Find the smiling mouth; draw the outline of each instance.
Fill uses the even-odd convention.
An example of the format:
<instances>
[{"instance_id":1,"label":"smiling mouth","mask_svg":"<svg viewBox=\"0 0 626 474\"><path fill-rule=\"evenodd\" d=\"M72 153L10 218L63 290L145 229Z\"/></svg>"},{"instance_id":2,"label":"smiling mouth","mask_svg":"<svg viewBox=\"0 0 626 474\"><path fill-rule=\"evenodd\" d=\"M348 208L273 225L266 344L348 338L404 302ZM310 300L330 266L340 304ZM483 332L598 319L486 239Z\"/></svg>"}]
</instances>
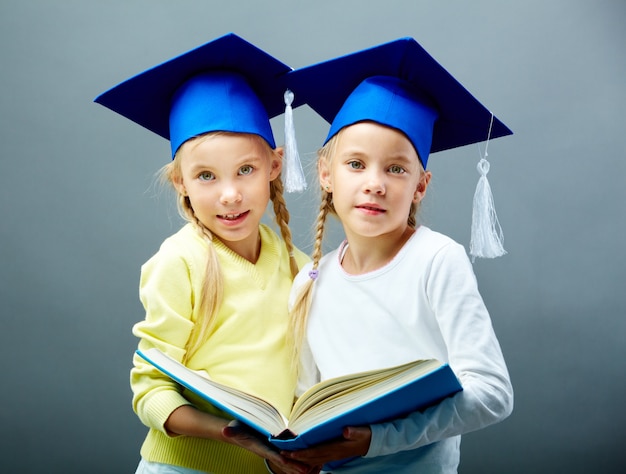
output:
<instances>
[{"instance_id":1,"label":"smiling mouth","mask_svg":"<svg viewBox=\"0 0 626 474\"><path fill-rule=\"evenodd\" d=\"M219 218L225 220L230 221L234 221L246 215L249 211L244 212L236 214L232 214L218 215Z\"/></svg>"}]
</instances>

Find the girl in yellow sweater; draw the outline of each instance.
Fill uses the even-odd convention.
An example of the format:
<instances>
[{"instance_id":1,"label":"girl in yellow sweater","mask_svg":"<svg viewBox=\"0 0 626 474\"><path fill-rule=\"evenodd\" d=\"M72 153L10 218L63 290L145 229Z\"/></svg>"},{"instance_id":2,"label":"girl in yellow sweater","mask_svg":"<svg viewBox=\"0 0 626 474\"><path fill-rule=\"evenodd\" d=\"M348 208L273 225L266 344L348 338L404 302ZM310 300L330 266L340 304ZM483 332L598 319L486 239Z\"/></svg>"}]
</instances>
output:
<instances>
[{"instance_id":1,"label":"girl in yellow sweater","mask_svg":"<svg viewBox=\"0 0 626 474\"><path fill-rule=\"evenodd\" d=\"M276 146L268 119L283 111L284 75L290 68L231 33L131 78L98 97L96 101L171 141L173 159L161 172L177 191L179 207L188 224L164 241L157 253L141 268L140 297L146 311L145 319L133 327L140 349L157 348L195 370L205 370L214 380L264 398L287 414L293 401L295 381L285 340L288 323L287 301L293 277L308 258L293 246L281 178L283 150ZM232 418L188 392L136 355L131 373L134 411L150 430L141 449L142 459L136 473L268 473L264 457L276 472L309 472L307 467L285 459L258 440L228 426ZM271 199L282 237L260 222Z\"/></svg>"}]
</instances>

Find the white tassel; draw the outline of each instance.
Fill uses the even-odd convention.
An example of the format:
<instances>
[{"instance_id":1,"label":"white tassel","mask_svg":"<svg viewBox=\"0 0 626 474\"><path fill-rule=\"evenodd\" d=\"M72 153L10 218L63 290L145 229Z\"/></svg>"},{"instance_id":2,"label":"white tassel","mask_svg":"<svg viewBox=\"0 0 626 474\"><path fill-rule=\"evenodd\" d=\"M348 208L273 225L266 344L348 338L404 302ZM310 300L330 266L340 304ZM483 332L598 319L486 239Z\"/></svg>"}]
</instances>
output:
<instances>
[{"instance_id":1,"label":"white tassel","mask_svg":"<svg viewBox=\"0 0 626 474\"><path fill-rule=\"evenodd\" d=\"M286 90L284 95L285 105L285 155L283 161L284 165L283 168L285 188L285 192L302 192L307 186L298 151L295 134L295 129L293 119L293 110L291 105L294 99L294 95L292 91Z\"/></svg>"},{"instance_id":2,"label":"white tassel","mask_svg":"<svg viewBox=\"0 0 626 474\"><path fill-rule=\"evenodd\" d=\"M483 258L495 258L506 254L503 245L503 232L498 220L491 190L487 177L490 167L489 163L486 159L487 155L488 138L484 157L480 159L477 168L480 175L473 201L472 224L471 229L470 252L473 263L476 257ZM491 132L491 126L490 124L489 137Z\"/></svg>"}]
</instances>

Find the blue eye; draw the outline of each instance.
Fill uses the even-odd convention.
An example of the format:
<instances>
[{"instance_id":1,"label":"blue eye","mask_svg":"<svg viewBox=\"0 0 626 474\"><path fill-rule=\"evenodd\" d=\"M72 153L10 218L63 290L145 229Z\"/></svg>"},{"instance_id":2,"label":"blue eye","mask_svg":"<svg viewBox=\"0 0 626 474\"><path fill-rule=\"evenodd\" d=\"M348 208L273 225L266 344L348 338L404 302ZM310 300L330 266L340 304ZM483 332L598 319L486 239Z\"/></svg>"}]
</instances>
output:
<instances>
[{"instance_id":1,"label":"blue eye","mask_svg":"<svg viewBox=\"0 0 626 474\"><path fill-rule=\"evenodd\" d=\"M210 181L214 179L214 175L213 173L208 171L204 171L204 172L199 173L198 178L199 179L202 181Z\"/></svg>"},{"instance_id":2,"label":"blue eye","mask_svg":"<svg viewBox=\"0 0 626 474\"><path fill-rule=\"evenodd\" d=\"M348 161L348 166L352 169L363 169L363 165L361 162L354 160L349 162Z\"/></svg>"},{"instance_id":3,"label":"blue eye","mask_svg":"<svg viewBox=\"0 0 626 474\"><path fill-rule=\"evenodd\" d=\"M240 168L239 173L241 175L248 175L252 173L253 169L253 167L249 165L245 165Z\"/></svg>"}]
</instances>

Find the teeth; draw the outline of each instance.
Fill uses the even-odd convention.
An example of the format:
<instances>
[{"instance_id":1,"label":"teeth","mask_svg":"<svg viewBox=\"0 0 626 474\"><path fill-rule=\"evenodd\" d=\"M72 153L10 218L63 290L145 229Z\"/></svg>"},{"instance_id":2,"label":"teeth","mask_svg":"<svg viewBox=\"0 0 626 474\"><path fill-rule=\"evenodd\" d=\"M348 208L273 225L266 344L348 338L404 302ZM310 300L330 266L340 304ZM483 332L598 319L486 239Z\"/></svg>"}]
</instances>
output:
<instances>
[{"instance_id":1,"label":"teeth","mask_svg":"<svg viewBox=\"0 0 626 474\"><path fill-rule=\"evenodd\" d=\"M242 215L240 214L227 214L229 215L224 215L220 217L227 219L228 220L232 220L236 219Z\"/></svg>"}]
</instances>

